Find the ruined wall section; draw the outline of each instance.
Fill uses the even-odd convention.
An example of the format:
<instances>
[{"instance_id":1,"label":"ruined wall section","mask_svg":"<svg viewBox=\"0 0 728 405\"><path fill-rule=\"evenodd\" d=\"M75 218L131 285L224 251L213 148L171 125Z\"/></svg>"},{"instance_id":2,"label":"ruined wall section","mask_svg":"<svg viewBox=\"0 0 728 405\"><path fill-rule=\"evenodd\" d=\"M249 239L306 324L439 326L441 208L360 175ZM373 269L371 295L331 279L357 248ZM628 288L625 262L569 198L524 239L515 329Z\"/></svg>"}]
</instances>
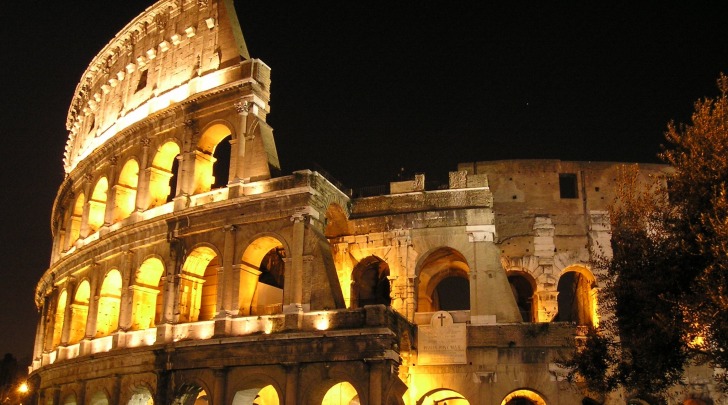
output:
<instances>
[{"instance_id":1,"label":"ruined wall section","mask_svg":"<svg viewBox=\"0 0 728 405\"><path fill-rule=\"evenodd\" d=\"M231 1L215 0L163 0L156 3L121 30L110 43L106 45L92 61L77 86L69 111L66 125L69 135L64 158L64 168L67 174L85 157L126 128L155 112L160 111L174 103L182 101L194 94L208 90L226 82L224 71L244 59L249 58ZM230 23L231 18L235 19L235 24Z\"/></svg>"}]
</instances>

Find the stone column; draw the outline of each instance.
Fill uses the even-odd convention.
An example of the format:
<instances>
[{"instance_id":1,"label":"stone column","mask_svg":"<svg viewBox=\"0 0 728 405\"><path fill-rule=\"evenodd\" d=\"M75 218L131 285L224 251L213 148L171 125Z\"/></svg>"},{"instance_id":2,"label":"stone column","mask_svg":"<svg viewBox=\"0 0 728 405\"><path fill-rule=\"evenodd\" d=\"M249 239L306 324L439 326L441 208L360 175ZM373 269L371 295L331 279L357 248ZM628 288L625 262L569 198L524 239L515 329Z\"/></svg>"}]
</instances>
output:
<instances>
[{"instance_id":1,"label":"stone column","mask_svg":"<svg viewBox=\"0 0 728 405\"><path fill-rule=\"evenodd\" d=\"M237 138L234 143L231 140L231 171L230 176L231 182L237 183L241 182L245 182L245 166L244 168L245 155L246 139L248 135L248 115L251 103L246 100L235 103L235 107L240 117L239 121Z\"/></svg>"},{"instance_id":2,"label":"stone column","mask_svg":"<svg viewBox=\"0 0 728 405\"><path fill-rule=\"evenodd\" d=\"M283 405L297 405L298 385L299 373L300 367L299 363L283 363L282 365L284 366L286 374L286 378L284 392Z\"/></svg>"},{"instance_id":3,"label":"stone column","mask_svg":"<svg viewBox=\"0 0 728 405\"><path fill-rule=\"evenodd\" d=\"M96 323L98 314L99 294L100 285L99 264L93 264L91 270L92 275L90 283L90 293L87 316L86 318L85 339L93 338L96 334L97 327Z\"/></svg>"},{"instance_id":4,"label":"stone column","mask_svg":"<svg viewBox=\"0 0 728 405\"><path fill-rule=\"evenodd\" d=\"M134 294L132 287L135 277L135 272L132 267L132 263L134 255L133 251L126 251L122 257L119 269L122 275L122 284L120 302L118 329L123 330L127 330L131 328L132 321Z\"/></svg>"},{"instance_id":5,"label":"stone column","mask_svg":"<svg viewBox=\"0 0 728 405\"><path fill-rule=\"evenodd\" d=\"M80 239L86 238L90 234L89 229L88 221L90 208L91 190L91 184L92 176L88 173L83 176L84 181L83 192L85 197L81 221L80 232Z\"/></svg>"},{"instance_id":6,"label":"stone column","mask_svg":"<svg viewBox=\"0 0 728 405\"><path fill-rule=\"evenodd\" d=\"M180 154L181 160L179 165L179 169L177 185L178 190L174 199L174 209L179 210L189 207L190 198L195 192L195 169L198 152L191 142L196 136L199 130L196 124L193 120L187 120L184 124L185 128L184 143L184 149Z\"/></svg>"},{"instance_id":7,"label":"stone column","mask_svg":"<svg viewBox=\"0 0 728 405\"><path fill-rule=\"evenodd\" d=\"M283 309L285 313L301 312L303 308L303 273L304 259L303 255L305 232L305 222L308 217L304 214L296 215L290 218L293 223L292 227L291 260L286 263L286 274L284 292L284 302Z\"/></svg>"},{"instance_id":8,"label":"stone column","mask_svg":"<svg viewBox=\"0 0 728 405\"><path fill-rule=\"evenodd\" d=\"M75 283L75 279L69 282L66 288L67 294L67 300L66 305L64 310L64 314L61 338L60 345L66 346L68 343L70 335L72 319L72 305L74 298L76 286Z\"/></svg>"},{"instance_id":9,"label":"stone column","mask_svg":"<svg viewBox=\"0 0 728 405\"><path fill-rule=\"evenodd\" d=\"M213 369L214 375L214 385L212 394L212 398L211 405L223 405L228 403L225 398L226 388L226 378L227 370L224 368L217 368Z\"/></svg>"},{"instance_id":10,"label":"stone column","mask_svg":"<svg viewBox=\"0 0 728 405\"><path fill-rule=\"evenodd\" d=\"M508 282L507 275L500 262L500 251L494 243L495 231L495 225L475 225L466 227L466 231L473 248L473 261L471 269L471 323L476 324L486 324L498 322L521 322L522 319Z\"/></svg>"},{"instance_id":11,"label":"stone column","mask_svg":"<svg viewBox=\"0 0 728 405\"><path fill-rule=\"evenodd\" d=\"M383 405L383 387L382 383L383 373L383 368L385 361L381 359L366 359L367 363L369 366L369 405Z\"/></svg>"},{"instance_id":12,"label":"stone column","mask_svg":"<svg viewBox=\"0 0 728 405\"><path fill-rule=\"evenodd\" d=\"M118 156L112 156L110 159L110 167L108 181L107 197L105 209L104 224L102 227L107 227L113 223L113 218L116 205L116 193L117 173Z\"/></svg>"},{"instance_id":13,"label":"stone column","mask_svg":"<svg viewBox=\"0 0 728 405\"><path fill-rule=\"evenodd\" d=\"M142 212L149 208L150 202L150 189L149 191L150 183L150 176L151 176L149 164L149 146L151 142L149 138L145 137L141 139L142 150L141 159L139 166L139 176L137 186L137 190L135 206L135 211Z\"/></svg>"},{"instance_id":14,"label":"stone column","mask_svg":"<svg viewBox=\"0 0 728 405\"><path fill-rule=\"evenodd\" d=\"M217 302L218 314L233 314L238 308L233 308L233 264L235 245L236 228L233 224L223 227L224 237L224 243L222 255L222 264L218 273Z\"/></svg>"}]
</instances>

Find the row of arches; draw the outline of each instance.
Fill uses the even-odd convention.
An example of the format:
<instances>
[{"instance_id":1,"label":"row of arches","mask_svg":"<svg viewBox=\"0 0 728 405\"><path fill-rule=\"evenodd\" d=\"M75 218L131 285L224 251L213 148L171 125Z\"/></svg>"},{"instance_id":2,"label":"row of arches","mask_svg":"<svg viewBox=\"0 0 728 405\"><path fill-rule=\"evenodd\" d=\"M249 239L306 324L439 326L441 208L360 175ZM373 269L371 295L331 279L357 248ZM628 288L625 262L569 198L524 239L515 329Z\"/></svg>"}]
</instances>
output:
<instances>
[{"instance_id":1,"label":"row of arches","mask_svg":"<svg viewBox=\"0 0 728 405\"><path fill-rule=\"evenodd\" d=\"M548 320L556 322L571 322L580 325L592 325L597 321L596 314L596 279L588 269L582 266L573 266L565 268L558 280L555 293L556 297L555 314L548 314ZM544 298L539 296L539 287L536 281L528 272L517 270L507 271L509 283L523 322L541 322L545 320L544 315L539 313L543 305Z\"/></svg>"},{"instance_id":2,"label":"row of arches","mask_svg":"<svg viewBox=\"0 0 728 405\"><path fill-rule=\"evenodd\" d=\"M171 202L179 193L198 194L226 186L230 180L233 136L232 126L225 123L215 123L207 128L201 135L196 148L187 159L183 159L179 140L175 138L169 139L161 144L150 156L128 157L123 163L120 170L110 167L98 175L86 186L74 190L73 197L64 203L62 210L66 213L61 221L63 235L60 245L64 251L73 247L75 242L97 232L101 227L119 222L127 218L137 211L145 211Z\"/></svg>"},{"instance_id":3,"label":"row of arches","mask_svg":"<svg viewBox=\"0 0 728 405\"><path fill-rule=\"evenodd\" d=\"M334 381L313 392L319 391L323 394L313 395L321 405L357 405L361 403L359 393L353 384L347 381ZM272 385L259 384L254 387L238 390L234 394L230 405L279 405L283 402L278 390ZM425 393L416 401L416 405L470 405L469 401L459 392L445 388L438 388ZM195 384L185 384L178 390L170 404L175 405L208 405L212 403L211 397L205 389ZM532 389L518 389L511 392L502 399L500 405L547 405L542 395ZM138 387L133 390L127 405L154 405L154 400L151 391L145 387ZM96 391L90 398L90 405L107 405L111 403L104 391ZM77 405L77 398L75 393L67 393L63 399L60 405ZM581 403L598 403L590 398L585 398ZM46 405L53 405L53 401L49 399Z\"/></svg>"},{"instance_id":4,"label":"row of arches","mask_svg":"<svg viewBox=\"0 0 728 405\"><path fill-rule=\"evenodd\" d=\"M51 341L46 344L46 350L51 350L61 344L74 344L86 338L107 336L119 329L130 330L142 330L154 327L165 320L165 295L172 294L176 317L173 322L185 323L214 319L218 311L218 278L222 268L219 252L211 246L201 245L191 250L185 257L172 292L167 289L167 267L160 257L150 257L143 261L126 285L119 270L111 269L103 277L93 293L90 279L82 279L74 290L66 287L60 291L55 310L54 321L49 323ZM239 265L239 284L238 290L239 316L281 313L284 299L287 253L282 242L273 236L261 236L252 241L245 250ZM470 289L469 268L463 256L450 248L441 248L430 254L423 262L417 293L418 312L451 311L470 310ZM594 280L588 270L578 265L565 269L559 280L556 293L557 313L547 321L573 322L582 325L588 325L595 321ZM391 305L390 271L387 262L376 256L368 256L356 265L352 272L350 308L374 304ZM540 299L537 285L528 273L512 271L507 275L511 290L524 322L542 322L537 313ZM127 321L120 325L124 310L128 312ZM129 305L121 305L125 295ZM92 297L97 302L92 306Z\"/></svg>"},{"instance_id":5,"label":"row of arches","mask_svg":"<svg viewBox=\"0 0 728 405\"><path fill-rule=\"evenodd\" d=\"M283 402L278 390L271 384L266 385L260 384L253 387L239 390L235 392L230 405L279 405ZM320 401L320 405L360 405L358 390L349 381L340 381L324 386L320 391L324 393ZM210 395L204 388L195 384L184 384L176 393L170 403L174 405L208 405L213 402ZM125 405L151 405L155 404L152 392L146 387L135 387ZM90 405L109 405L116 402L109 399L105 390L95 391L90 398ZM65 394L61 400L60 405L75 405L79 403L76 393L71 392ZM53 399L50 395L45 405L54 405Z\"/></svg>"},{"instance_id":6,"label":"row of arches","mask_svg":"<svg viewBox=\"0 0 728 405\"><path fill-rule=\"evenodd\" d=\"M184 259L172 293L168 289L169 282L167 265L160 257L152 256L144 260L130 276L128 282L124 282L122 273L115 267L106 272L94 288L90 277L82 278L74 288L70 285L60 290L55 307L55 312L47 324L45 350L52 350L60 345L74 344L86 338L96 338L110 335L119 329L130 330L142 330L154 327L164 321L183 322L194 322L214 319L218 311L218 276L222 269L219 252L210 245L199 245L191 250ZM240 273L238 291L239 315L245 316L278 313L282 311L285 282L287 251L280 239L267 235L254 239L245 250L238 268ZM170 319L169 305L173 307L177 319ZM171 299L165 301L167 294Z\"/></svg>"},{"instance_id":7,"label":"row of arches","mask_svg":"<svg viewBox=\"0 0 728 405\"><path fill-rule=\"evenodd\" d=\"M512 269L507 271L508 282L523 322L571 322L580 325L592 325L597 321L596 310L596 279L589 269L580 265L573 265L562 270L555 286L551 287L539 283L529 272L519 269ZM470 267L465 257L455 249L443 247L434 250L425 257L418 271L417 287L415 293L417 297L417 312L424 312L470 310L471 285ZM549 306L555 307L548 311L543 308Z\"/></svg>"}]
</instances>

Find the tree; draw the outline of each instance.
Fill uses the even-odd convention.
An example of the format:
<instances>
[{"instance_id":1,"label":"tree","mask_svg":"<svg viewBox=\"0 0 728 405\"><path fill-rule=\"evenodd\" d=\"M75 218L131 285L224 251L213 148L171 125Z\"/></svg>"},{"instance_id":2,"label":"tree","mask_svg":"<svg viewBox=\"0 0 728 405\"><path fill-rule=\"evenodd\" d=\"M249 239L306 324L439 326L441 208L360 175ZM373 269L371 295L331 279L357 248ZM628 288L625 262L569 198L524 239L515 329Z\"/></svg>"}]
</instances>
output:
<instances>
[{"instance_id":1,"label":"tree","mask_svg":"<svg viewBox=\"0 0 728 405\"><path fill-rule=\"evenodd\" d=\"M583 346L562 364L572 369L572 377L580 376L590 390L605 394L620 386L633 393L661 398L670 387L679 381L688 362L707 362L715 367L728 368L728 77L721 74L717 81L720 94L717 98L706 98L696 102L690 125L669 123L666 134L667 144L660 156L674 171L664 179L656 179L645 187L636 168L627 168L621 175L617 199L610 209L612 228L612 257L599 256L593 264L606 270L603 290L604 320L598 330L590 331ZM728 385L728 375L719 376L724 388Z\"/></svg>"}]
</instances>

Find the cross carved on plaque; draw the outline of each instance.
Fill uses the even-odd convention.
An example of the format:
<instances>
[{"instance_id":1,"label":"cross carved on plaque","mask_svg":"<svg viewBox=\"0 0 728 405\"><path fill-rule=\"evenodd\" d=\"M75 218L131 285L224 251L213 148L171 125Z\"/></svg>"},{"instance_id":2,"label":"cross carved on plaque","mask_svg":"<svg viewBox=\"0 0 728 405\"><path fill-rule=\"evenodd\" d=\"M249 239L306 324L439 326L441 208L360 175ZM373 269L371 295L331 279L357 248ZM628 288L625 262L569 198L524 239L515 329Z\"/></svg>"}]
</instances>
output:
<instances>
[{"instance_id":1,"label":"cross carved on plaque","mask_svg":"<svg viewBox=\"0 0 728 405\"><path fill-rule=\"evenodd\" d=\"M441 325L440 325L441 327L444 326L444 320L446 317L442 313L437 317L440 321Z\"/></svg>"}]
</instances>

